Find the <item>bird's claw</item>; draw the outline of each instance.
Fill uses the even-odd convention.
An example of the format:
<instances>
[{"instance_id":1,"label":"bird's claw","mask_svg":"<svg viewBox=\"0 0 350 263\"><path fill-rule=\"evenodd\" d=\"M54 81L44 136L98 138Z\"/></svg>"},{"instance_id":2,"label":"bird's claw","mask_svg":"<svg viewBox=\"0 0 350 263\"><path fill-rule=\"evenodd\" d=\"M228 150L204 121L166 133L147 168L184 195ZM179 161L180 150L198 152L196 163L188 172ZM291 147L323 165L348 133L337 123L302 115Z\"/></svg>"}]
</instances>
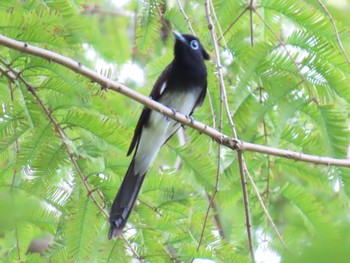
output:
<instances>
[{"instance_id":1,"label":"bird's claw","mask_svg":"<svg viewBox=\"0 0 350 263\"><path fill-rule=\"evenodd\" d=\"M192 116L186 116L187 119L190 119L190 124L193 125L195 120Z\"/></svg>"},{"instance_id":2,"label":"bird's claw","mask_svg":"<svg viewBox=\"0 0 350 263\"><path fill-rule=\"evenodd\" d=\"M174 117L175 115L176 117L177 110L176 109L172 107L168 107L172 112ZM167 117L167 121L169 121L169 117Z\"/></svg>"}]
</instances>

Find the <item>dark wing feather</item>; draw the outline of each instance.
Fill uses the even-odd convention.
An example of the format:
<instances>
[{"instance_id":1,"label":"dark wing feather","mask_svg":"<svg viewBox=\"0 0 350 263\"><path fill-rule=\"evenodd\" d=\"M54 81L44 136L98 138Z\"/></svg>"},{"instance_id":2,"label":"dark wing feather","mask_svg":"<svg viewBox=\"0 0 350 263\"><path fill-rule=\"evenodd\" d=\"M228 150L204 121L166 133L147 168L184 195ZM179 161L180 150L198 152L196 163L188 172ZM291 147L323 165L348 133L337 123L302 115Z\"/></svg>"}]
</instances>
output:
<instances>
[{"instance_id":1,"label":"dark wing feather","mask_svg":"<svg viewBox=\"0 0 350 263\"><path fill-rule=\"evenodd\" d=\"M203 104L207 91L207 84L205 81L205 86L203 87L206 87L202 89L202 91L199 96L196 102L194 107L189 115L190 117L193 114L194 110L198 108Z\"/></svg>"},{"instance_id":2,"label":"dark wing feather","mask_svg":"<svg viewBox=\"0 0 350 263\"><path fill-rule=\"evenodd\" d=\"M147 108L144 108L141 114L138 122L134 131L134 135L127 153L127 156L129 156L137 145L142 132L142 128L146 125L147 125L151 110ZM151 92L150 95L151 98L156 101L159 101L160 97L160 90L164 82L167 80L172 68L172 64L171 62L164 70L159 77L155 83Z\"/></svg>"}]
</instances>

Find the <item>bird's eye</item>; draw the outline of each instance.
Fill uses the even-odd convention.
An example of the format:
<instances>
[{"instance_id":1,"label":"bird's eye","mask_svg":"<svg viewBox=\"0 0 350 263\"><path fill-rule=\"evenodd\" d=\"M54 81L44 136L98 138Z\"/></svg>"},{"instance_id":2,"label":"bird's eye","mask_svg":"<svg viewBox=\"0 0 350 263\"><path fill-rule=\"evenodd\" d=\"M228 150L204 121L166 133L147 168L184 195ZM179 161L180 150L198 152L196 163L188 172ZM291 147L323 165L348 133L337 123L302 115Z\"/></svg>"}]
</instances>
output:
<instances>
[{"instance_id":1,"label":"bird's eye","mask_svg":"<svg viewBox=\"0 0 350 263\"><path fill-rule=\"evenodd\" d=\"M199 48L199 44L197 40L192 40L190 43L190 45L193 50L197 50Z\"/></svg>"}]
</instances>

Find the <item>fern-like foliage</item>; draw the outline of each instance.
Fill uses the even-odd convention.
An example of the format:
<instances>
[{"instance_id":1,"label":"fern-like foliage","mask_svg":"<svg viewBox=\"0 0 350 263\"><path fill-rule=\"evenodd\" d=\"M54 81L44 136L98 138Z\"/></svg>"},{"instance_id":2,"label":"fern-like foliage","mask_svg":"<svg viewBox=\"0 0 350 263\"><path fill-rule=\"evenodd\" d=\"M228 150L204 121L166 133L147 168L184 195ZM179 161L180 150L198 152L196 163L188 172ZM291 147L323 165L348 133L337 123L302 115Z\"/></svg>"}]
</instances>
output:
<instances>
[{"instance_id":1,"label":"fern-like foliage","mask_svg":"<svg viewBox=\"0 0 350 263\"><path fill-rule=\"evenodd\" d=\"M135 259L150 262L188 262L203 259L219 262L250 262L239 169L235 152L222 147L219 154L217 143L186 127L186 145L179 145L176 135L164 146L150 169L125 231L124 239L107 241L108 212L130 161L126 154L142 106L121 95L105 90L89 80L54 63L0 46L0 255L5 262L130 262ZM263 144L315 155L346 158L350 141L349 130L350 94L349 86L350 67L344 54L350 53L347 26L350 22L348 10L328 1L331 18L317 0L256 0L251 8L248 0L208 0L218 37L229 108L240 139L254 143ZM0 34L68 56L110 77L119 79L124 65L131 62L145 70L146 82L130 81L129 86L147 95L156 79L172 58L171 28L189 34L189 22L211 57L215 58L203 1L144 1L132 0L122 4L117 1L99 0L19 1L0 1ZM285 243L299 258L299 262L319 262L319 255L334 260L333 251L337 251L339 260L348 259L349 225L348 213L350 190L349 170L345 168L320 166L254 153L243 153L248 170ZM259 252L263 244L269 252L279 255L282 262L294 262L262 210L249 180L247 184L254 251ZM208 64L208 99L195 114L195 118L228 134L232 134L225 112L220 115L220 94L216 68L213 59ZM37 239L47 245L39 250L34 249ZM181 3L189 19L185 19L177 3ZM214 194L213 207L208 210L209 201ZM129 72L127 77L132 79L136 74ZM344 50L339 44L337 37L343 42ZM218 189L214 188L219 174ZM337 35L331 22L337 26Z\"/></svg>"}]
</instances>

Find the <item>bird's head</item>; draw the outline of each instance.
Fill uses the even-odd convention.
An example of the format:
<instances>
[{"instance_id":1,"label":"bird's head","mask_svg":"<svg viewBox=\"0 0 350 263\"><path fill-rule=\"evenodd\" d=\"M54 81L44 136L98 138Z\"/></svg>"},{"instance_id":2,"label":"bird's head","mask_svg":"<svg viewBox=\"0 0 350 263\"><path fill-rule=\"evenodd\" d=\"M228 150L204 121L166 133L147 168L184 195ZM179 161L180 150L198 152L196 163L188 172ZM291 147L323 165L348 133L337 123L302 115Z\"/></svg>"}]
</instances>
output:
<instances>
[{"instance_id":1,"label":"bird's head","mask_svg":"<svg viewBox=\"0 0 350 263\"><path fill-rule=\"evenodd\" d=\"M175 40L174 53L175 59L179 59L184 61L188 61L209 60L210 58L209 54L207 53L200 42L198 38L192 35L186 34L181 34L175 31L174 32Z\"/></svg>"}]
</instances>

